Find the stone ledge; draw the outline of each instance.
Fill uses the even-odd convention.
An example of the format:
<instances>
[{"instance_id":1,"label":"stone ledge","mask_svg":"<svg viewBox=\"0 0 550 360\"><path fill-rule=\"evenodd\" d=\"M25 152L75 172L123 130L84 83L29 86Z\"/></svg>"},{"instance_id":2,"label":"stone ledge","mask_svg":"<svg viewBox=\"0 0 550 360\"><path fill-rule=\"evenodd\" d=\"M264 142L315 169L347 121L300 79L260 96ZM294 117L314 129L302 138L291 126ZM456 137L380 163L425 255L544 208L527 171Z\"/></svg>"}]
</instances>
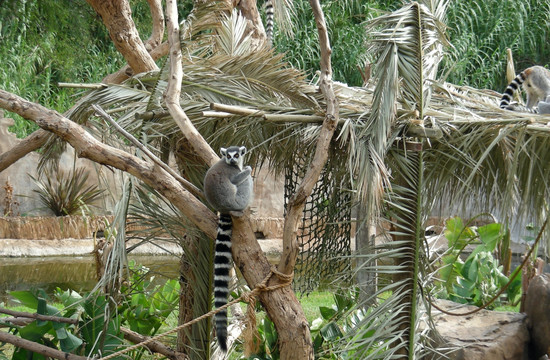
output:
<instances>
[{"instance_id":1,"label":"stone ledge","mask_svg":"<svg viewBox=\"0 0 550 360\"><path fill-rule=\"evenodd\" d=\"M519 313L482 310L477 313L466 316L451 316L442 313L433 308L432 313L436 328L442 338L443 344L437 344L438 348L457 349L448 355L448 359L457 360L528 360L528 353L529 333L527 327L527 315ZM458 304L447 300L437 300L436 305L447 311L455 313L464 313L478 308L474 306Z\"/></svg>"},{"instance_id":2,"label":"stone ledge","mask_svg":"<svg viewBox=\"0 0 550 360\"><path fill-rule=\"evenodd\" d=\"M68 239L38 240L20 239L0 239L0 257L29 257L52 256L65 256L84 255L91 254L94 249L94 238L78 239L70 238ZM159 239L155 241L156 245L148 243L140 245L132 251L132 254L141 255L156 255L179 254L183 253L181 247L172 241ZM264 239L258 241L263 251L269 257L278 257L282 250L282 241L279 239ZM131 240L126 244L130 246L138 243L138 240Z\"/></svg>"}]
</instances>

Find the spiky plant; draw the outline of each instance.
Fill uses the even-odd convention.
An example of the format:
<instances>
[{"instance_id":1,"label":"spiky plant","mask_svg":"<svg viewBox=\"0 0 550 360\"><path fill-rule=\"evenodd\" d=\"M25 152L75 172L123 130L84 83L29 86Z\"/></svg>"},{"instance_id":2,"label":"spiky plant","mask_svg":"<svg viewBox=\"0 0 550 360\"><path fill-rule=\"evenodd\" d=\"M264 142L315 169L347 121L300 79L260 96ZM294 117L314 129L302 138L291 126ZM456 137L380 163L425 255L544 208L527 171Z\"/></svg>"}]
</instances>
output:
<instances>
[{"instance_id":1,"label":"spiky plant","mask_svg":"<svg viewBox=\"0 0 550 360\"><path fill-rule=\"evenodd\" d=\"M48 167L42 176L37 178L30 176L38 188L33 190L38 196L39 200L43 205L43 209L48 209L56 216L62 216L82 214L91 214L95 202L101 198L103 191L99 189L97 185L90 185L86 183L89 176L88 172L83 168L74 169L69 172L56 168Z\"/></svg>"}]
</instances>

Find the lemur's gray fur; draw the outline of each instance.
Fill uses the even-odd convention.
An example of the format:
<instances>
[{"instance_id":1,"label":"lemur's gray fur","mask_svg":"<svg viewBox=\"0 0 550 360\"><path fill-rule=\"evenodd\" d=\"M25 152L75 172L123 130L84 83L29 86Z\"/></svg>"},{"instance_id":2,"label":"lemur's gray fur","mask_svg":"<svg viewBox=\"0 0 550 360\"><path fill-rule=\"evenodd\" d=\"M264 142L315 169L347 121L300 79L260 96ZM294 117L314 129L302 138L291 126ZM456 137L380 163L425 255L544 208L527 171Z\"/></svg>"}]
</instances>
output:
<instances>
[{"instance_id":1,"label":"lemur's gray fur","mask_svg":"<svg viewBox=\"0 0 550 360\"><path fill-rule=\"evenodd\" d=\"M231 246L232 224L230 212L236 211L240 212L246 209L253 200L253 185L250 166L243 167L246 150L244 146L232 146L220 149L222 158L207 171L204 181L204 193L211 206L219 212L218 232L215 245L214 274L214 303L217 309L226 304L229 293L229 283L230 279L229 272L232 266ZM223 351L227 351L227 310L222 310L215 315L216 333L219 345Z\"/></svg>"},{"instance_id":2,"label":"lemur's gray fur","mask_svg":"<svg viewBox=\"0 0 550 360\"><path fill-rule=\"evenodd\" d=\"M526 69L516 76L516 77L506 88L501 99L500 108L511 110L521 110L529 112L538 113L536 106L540 101L545 101L550 94L550 71L542 66L533 66ZM527 94L526 109L523 107L511 104L513 95L521 85Z\"/></svg>"}]
</instances>

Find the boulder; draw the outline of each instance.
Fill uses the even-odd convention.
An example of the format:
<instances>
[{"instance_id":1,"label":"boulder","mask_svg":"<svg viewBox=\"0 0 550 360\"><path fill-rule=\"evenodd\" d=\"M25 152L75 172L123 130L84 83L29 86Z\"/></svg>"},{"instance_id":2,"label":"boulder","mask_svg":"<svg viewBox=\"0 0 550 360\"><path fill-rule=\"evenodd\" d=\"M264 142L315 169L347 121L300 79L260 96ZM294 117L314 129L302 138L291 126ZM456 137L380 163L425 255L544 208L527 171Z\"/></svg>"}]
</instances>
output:
<instances>
[{"instance_id":1,"label":"boulder","mask_svg":"<svg viewBox=\"0 0 550 360\"><path fill-rule=\"evenodd\" d=\"M538 359L545 355L550 355L550 274L546 273L535 277L530 282L527 293L525 304L525 308L528 318L528 324L531 335L531 342L529 347L531 358Z\"/></svg>"},{"instance_id":2,"label":"boulder","mask_svg":"<svg viewBox=\"0 0 550 360\"><path fill-rule=\"evenodd\" d=\"M450 353L445 352L449 359L456 360L525 360L529 359L527 352L529 337L527 326L527 318L525 314L518 313L482 310L472 315L462 316L452 316L433 309L432 313L436 328L439 333L441 343L437 344L439 349L451 349ZM454 313L466 313L478 307L459 304L446 300L437 300L436 305L444 310Z\"/></svg>"}]
</instances>

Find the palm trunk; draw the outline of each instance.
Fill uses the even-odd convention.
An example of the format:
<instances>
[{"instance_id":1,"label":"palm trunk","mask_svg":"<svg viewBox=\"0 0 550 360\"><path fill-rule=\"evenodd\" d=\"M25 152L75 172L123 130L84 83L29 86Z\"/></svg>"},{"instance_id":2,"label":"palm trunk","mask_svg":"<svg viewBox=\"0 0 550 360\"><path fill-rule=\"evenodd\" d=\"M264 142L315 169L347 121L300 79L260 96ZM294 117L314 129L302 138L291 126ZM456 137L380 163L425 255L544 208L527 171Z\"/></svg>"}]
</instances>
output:
<instances>
[{"instance_id":1,"label":"palm trunk","mask_svg":"<svg viewBox=\"0 0 550 360\"><path fill-rule=\"evenodd\" d=\"M422 144L408 142L406 146L406 161L400 162L399 158L404 159L404 154L398 154L404 150L396 150L396 162L399 176L396 180L395 193L395 204L392 209L394 220L392 224L392 240L403 242L402 249L402 256L396 260L396 265L400 267L401 271L394 275L394 282L402 282L404 286L399 289L402 294L399 308L403 313L402 319L398 329L405 335L393 345L400 348L395 352L411 360L416 358L414 346L416 334L417 314L417 305L419 293L419 257L421 250L422 224L421 195L421 187L423 180Z\"/></svg>"}]
</instances>

